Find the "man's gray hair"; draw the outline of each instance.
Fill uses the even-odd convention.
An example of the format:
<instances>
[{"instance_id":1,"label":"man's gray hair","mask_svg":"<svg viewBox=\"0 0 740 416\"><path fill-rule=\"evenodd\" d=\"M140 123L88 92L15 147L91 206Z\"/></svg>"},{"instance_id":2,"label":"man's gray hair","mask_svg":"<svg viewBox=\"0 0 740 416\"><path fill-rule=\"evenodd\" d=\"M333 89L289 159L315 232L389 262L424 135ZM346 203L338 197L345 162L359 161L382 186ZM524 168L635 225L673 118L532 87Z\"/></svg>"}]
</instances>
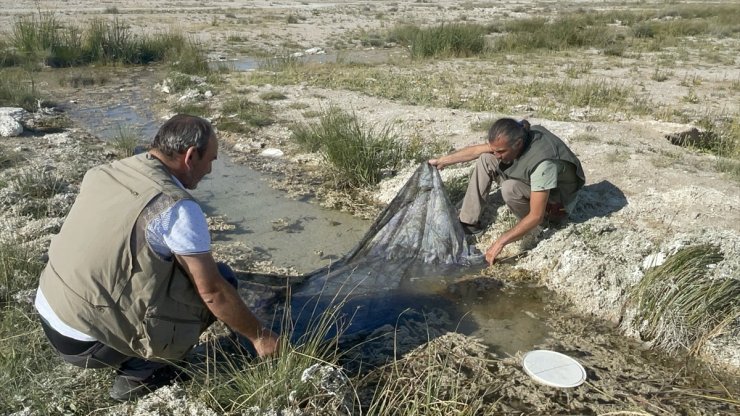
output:
<instances>
[{"instance_id":1,"label":"man's gray hair","mask_svg":"<svg viewBox=\"0 0 740 416\"><path fill-rule=\"evenodd\" d=\"M215 131L210 122L202 118L184 114L179 114L172 117L161 126L154 138L152 144L152 148L156 149L170 158L176 154L184 153L189 148L194 146L198 152L199 156L203 156L208 144L210 137L215 135Z\"/></svg>"}]
</instances>

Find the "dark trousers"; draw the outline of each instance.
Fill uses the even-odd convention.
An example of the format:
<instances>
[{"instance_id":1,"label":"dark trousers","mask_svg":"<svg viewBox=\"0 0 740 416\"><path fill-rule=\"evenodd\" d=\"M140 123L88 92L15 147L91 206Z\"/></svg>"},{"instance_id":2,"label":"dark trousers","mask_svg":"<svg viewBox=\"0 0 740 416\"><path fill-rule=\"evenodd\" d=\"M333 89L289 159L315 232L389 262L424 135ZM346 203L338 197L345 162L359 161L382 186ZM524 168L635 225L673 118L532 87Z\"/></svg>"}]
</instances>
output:
<instances>
[{"instance_id":1,"label":"dark trousers","mask_svg":"<svg viewBox=\"0 0 740 416\"><path fill-rule=\"evenodd\" d=\"M116 368L119 375L123 375L138 380L143 380L150 376L158 369L168 365L164 363L146 360L139 357L128 356L98 341L80 341L63 335L51 328L45 320L41 318L41 325L52 347L56 350L63 360L73 365L84 368ZM237 289L238 282L232 269L224 263L219 262L217 265L221 276Z\"/></svg>"}]
</instances>

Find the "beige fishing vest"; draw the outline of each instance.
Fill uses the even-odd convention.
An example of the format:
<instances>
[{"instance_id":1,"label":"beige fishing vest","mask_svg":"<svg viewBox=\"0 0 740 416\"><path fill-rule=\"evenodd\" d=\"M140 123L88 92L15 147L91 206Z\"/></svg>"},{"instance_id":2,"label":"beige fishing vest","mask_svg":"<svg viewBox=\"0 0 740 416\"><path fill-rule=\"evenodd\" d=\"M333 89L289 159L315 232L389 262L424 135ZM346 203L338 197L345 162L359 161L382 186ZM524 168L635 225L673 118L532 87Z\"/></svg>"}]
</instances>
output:
<instances>
[{"instance_id":1,"label":"beige fishing vest","mask_svg":"<svg viewBox=\"0 0 740 416\"><path fill-rule=\"evenodd\" d=\"M142 154L91 169L84 177L79 194L59 233L52 239L49 251L49 261L40 278L40 288L54 311L64 323L125 354L162 361L182 358L197 341L201 332L214 320L188 278L173 259L163 259L150 249L144 238L148 221L182 199L192 199L191 195L175 184L170 174L158 160L147 154Z\"/></svg>"}]
</instances>

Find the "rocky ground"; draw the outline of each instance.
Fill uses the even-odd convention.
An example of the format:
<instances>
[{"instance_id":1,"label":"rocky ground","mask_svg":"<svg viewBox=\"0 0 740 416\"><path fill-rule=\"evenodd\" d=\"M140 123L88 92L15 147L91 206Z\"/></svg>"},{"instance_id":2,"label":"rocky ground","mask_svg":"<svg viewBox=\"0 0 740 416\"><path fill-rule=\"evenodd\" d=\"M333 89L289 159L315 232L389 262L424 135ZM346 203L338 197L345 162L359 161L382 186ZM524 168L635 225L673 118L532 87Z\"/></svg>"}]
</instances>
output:
<instances>
[{"instance_id":1,"label":"rocky ground","mask_svg":"<svg viewBox=\"0 0 740 416\"><path fill-rule=\"evenodd\" d=\"M588 121L588 109L574 109L566 120L539 118L536 104L525 103L505 115L528 119L533 124L542 124L563 138L582 160L588 180L572 222L564 227L546 229L535 244L510 246L504 257L527 251L515 261L486 270L474 283L484 290L494 277L508 285L544 285L561 297L551 314L540 318L551 328L549 339L540 346L570 354L585 365L590 381L575 390L559 390L535 384L521 370L518 357L496 357L476 340L455 334L443 335L404 358L409 377L420 373L434 355L449 357L467 377L463 381L473 393L492 400L484 406L493 414L723 414L737 412L740 389L732 375L740 373L740 323L736 320L704 343L697 363L678 353L678 360L653 349L633 328L627 300L629 290L654 266L681 247L703 243L718 244L725 258L712 272L718 278L740 278L740 187L737 180L716 171L716 157L674 144L667 137L697 127L692 123L670 123L616 113L606 121ZM63 19L89 19L108 13L147 30L174 25L211 45L211 56L227 58L277 51L276 44L292 52L317 47L330 51L338 42L362 55L377 56L361 44L361 35L399 21L426 23L449 20L484 21L503 15L514 17L550 11L591 7L589 2L571 2L558 6L548 2L522 1L499 5L460 6L453 2L250 2L163 2L155 10L145 1L92 2L78 0L69 2L19 1L5 7L0 16L3 27L19 14L42 8L56 11ZM319 194L322 203L372 218L378 207L390 200L414 169L413 165L360 194L378 205L358 208L358 197L315 190L322 161L289 143L290 123L307 121L303 114L333 105L355 111L367 125L382 125L391 120L402 138L443 139L455 148L483 141L483 133L473 126L493 117L491 113L408 104L351 91L306 85L279 86L262 84L243 88L244 73L225 74L226 87L208 99L214 109L231 95L240 94L257 102L262 93L279 91L288 98L274 103L281 121L252 135L223 134L224 151L260 170L279 173L274 184L295 194ZM671 70L676 75L666 82L654 82L652 65L600 66L601 56L591 56L596 73L607 78L627 77L658 103L676 103L700 113L719 109L737 115L737 93L722 86L740 79L736 61L727 58L738 45L717 46L718 62L698 64L689 57ZM90 166L116 155L78 128L65 131L0 139L3 151L21 154L37 166L73 179ZM118 93L139 87L156 114L164 117L183 94L163 94L157 74L135 74L111 76L114 81L86 90L47 84L57 99L93 105L108 102ZM183 404L182 390L162 390L160 397L116 410L124 414L169 409L167 414L183 414L188 405L198 413L206 412L196 403ZM17 208L3 213L3 224L16 224L16 233L37 236L42 245L59 226L61 219L27 221L17 215L24 210ZM486 213L490 228L476 243L483 250L506 228L508 215L494 189L491 196L493 208ZM74 199L75 183L53 201L61 210ZM279 159L259 157L263 148L280 148L285 155ZM467 175L469 166L445 169L446 179ZM692 84L691 93L702 99L697 103L687 100L686 78L703 80ZM8 191L0 196L21 209L26 203ZM458 65L439 63L434 70L459 70ZM286 18L295 14L295 24Z\"/></svg>"}]
</instances>

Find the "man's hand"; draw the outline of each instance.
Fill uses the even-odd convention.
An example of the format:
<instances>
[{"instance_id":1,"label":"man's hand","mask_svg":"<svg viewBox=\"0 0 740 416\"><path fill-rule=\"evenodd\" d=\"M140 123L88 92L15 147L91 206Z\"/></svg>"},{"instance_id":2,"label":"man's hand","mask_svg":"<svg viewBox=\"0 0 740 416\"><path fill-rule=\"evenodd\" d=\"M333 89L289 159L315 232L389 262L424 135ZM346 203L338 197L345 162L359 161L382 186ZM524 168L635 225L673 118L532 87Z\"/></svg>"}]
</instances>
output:
<instances>
[{"instance_id":1,"label":"man's hand","mask_svg":"<svg viewBox=\"0 0 740 416\"><path fill-rule=\"evenodd\" d=\"M494 242L487 250L485 256L486 261L488 262L489 266L492 266L495 261L495 259L500 253L503 250L504 244L500 244L500 239Z\"/></svg>"},{"instance_id":2,"label":"man's hand","mask_svg":"<svg viewBox=\"0 0 740 416\"><path fill-rule=\"evenodd\" d=\"M252 343L259 357L264 357L274 355L278 353L280 348L280 341L278 336L273 332L268 329L263 329L261 336Z\"/></svg>"},{"instance_id":3,"label":"man's hand","mask_svg":"<svg viewBox=\"0 0 740 416\"><path fill-rule=\"evenodd\" d=\"M440 170L444 169L445 165L446 167L447 165L443 163L441 163L441 158L437 159L432 159L428 160L428 163L433 166Z\"/></svg>"}]
</instances>

